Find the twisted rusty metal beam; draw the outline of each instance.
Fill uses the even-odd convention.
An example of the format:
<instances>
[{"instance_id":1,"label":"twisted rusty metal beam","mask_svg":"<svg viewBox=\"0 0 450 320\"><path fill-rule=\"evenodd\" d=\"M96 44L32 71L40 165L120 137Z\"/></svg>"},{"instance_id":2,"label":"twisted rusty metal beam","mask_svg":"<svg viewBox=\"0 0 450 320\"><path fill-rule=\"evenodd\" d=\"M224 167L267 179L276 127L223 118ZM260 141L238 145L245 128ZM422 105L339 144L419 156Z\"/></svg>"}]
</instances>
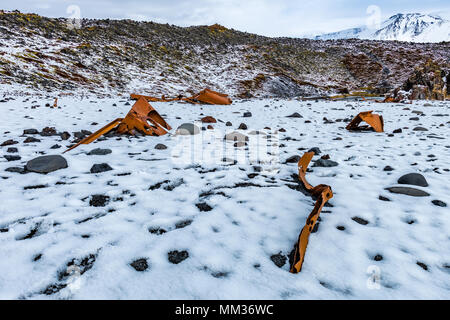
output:
<instances>
[{"instance_id":1,"label":"twisted rusty metal beam","mask_svg":"<svg viewBox=\"0 0 450 320\"><path fill-rule=\"evenodd\" d=\"M305 256L307 246L309 241L309 237L313 230L315 225L326 202L334 196L330 186L322 184L314 187L309 184L305 177L307 168L314 155L314 152L309 152L304 154L302 158L298 161L299 178L306 190L310 192L312 196L317 197L317 200L313 209L306 221L305 225L302 229L299 235L298 240L294 247L294 256L290 268L290 272L295 274L301 271Z\"/></svg>"}]
</instances>

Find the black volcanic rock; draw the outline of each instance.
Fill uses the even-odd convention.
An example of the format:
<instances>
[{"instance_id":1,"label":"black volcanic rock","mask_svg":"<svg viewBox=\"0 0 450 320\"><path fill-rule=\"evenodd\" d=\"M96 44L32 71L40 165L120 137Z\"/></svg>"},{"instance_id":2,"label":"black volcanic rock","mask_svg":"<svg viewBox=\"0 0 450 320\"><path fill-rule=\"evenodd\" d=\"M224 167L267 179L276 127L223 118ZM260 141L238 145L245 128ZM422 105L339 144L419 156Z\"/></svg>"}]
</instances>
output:
<instances>
[{"instance_id":1,"label":"black volcanic rock","mask_svg":"<svg viewBox=\"0 0 450 320\"><path fill-rule=\"evenodd\" d=\"M168 260L173 264L178 264L185 260L189 257L189 253L186 251L179 251L175 250L168 253Z\"/></svg>"}]
</instances>

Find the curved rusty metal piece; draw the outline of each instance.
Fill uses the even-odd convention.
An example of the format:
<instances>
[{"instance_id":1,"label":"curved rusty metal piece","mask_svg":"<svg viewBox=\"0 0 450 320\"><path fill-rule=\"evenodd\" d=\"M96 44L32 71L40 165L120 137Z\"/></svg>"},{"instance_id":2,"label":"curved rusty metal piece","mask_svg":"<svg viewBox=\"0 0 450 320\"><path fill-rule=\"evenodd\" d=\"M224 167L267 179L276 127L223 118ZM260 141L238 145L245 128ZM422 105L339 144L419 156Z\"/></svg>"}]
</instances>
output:
<instances>
[{"instance_id":1,"label":"curved rusty metal piece","mask_svg":"<svg viewBox=\"0 0 450 320\"><path fill-rule=\"evenodd\" d=\"M94 141L100 137L102 135L107 133L116 127L123 119L124 118L117 118L112 122L103 127L89 136L83 139L73 146L63 152L64 153L68 152L68 151L72 150L82 144L88 144Z\"/></svg>"},{"instance_id":2,"label":"curved rusty metal piece","mask_svg":"<svg viewBox=\"0 0 450 320\"><path fill-rule=\"evenodd\" d=\"M392 97L386 97L385 99L381 100L373 100L377 103L399 103L400 101L400 99Z\"/></svg>"},{"instance_id":3,"label":"curved rusty metal piece","mask_svg":"<svg viewBox=\"0 0 450 320\"><path fill-rule=\"evenodd\" d=\"M160 98L149 96L135 94L131 94L130 97L135 100L142 98L146 99L147 101L156 102L164 102L179 101L183 101L194 104L200 104L205 103L203 104L220 105L229 105L233 102L226 94L220 93L209 89L205 89L191 97L184 97L181 95L175 98L166 98L164 95Z\"/></svg>"},{"instance_id":4,"label":"curved rusty metal piece","mask_svg":"<svg viewBox=\"0 0 450 320\"><path fill-rule=\"evenodd\" d=\"M220 105L229 105L233 102L232 101L228 96L228 95L217 92L212 90L207 89L204 89L199 93L190 98L195 101L199 101L207 104Z\"/></svg>"},{"instance_id":5,"label":"curved rusty metal piece","mask_svg":"<svg viewBox=\"0 0 450 320\"><path fill-rule=\"evenodd\" d=\"M167 99L163 96L160 98L150 96L134 94L131 94L130 97L133 100L140 100L138 99L143 98L146 100L150 102L168 102L176 100L177 99Z\"/></svg>"},{"instance_id":6,"label":"curved rusty metal piece","mask_svg":"<svg viewBox=\"0 0 450 320\"><path fill-rule=\"evenodd\" d=\"M76 144L62 153L64 153L73 149L82 144L88 144L96 140L102 135L107 133L117 127L117 134L129 134L134 135L138 132L147 135L160 136L166 134L168 130L172 129L167 123L159 114L148 102L145 98L140 97L136 102L128 113L125 118L118 118Z\"/></svg>"},{"instance_id":7,"label":"curved rusty metal piece","mask_svg":"<svg viewBox=\"0 0 450 320\"><path fill-rule=\"evenodd\" d=\"M308 152L303 155L298 164L299 173L298 175L305 188L310 192L312 196L317 197L317 200L313 209L306 221L305 225L302 229L299 235L298 240L294 248L294 254L290 268L290 273L298 273L301 271L305 256L307 246L309 241L309 237L313 230L319 216L325 203L333 197L333 193L330 186L322 184L314 187L309 184L306 179L305 176L307 168L314 155L314 152Z\"/></svg>"},{"instance_id":8,"label":"curved rusty metal piece","mask_svg":"<svg viewBox=\"0 0 450 320\"><path fill-rule=\"evenodd\" d=\"M354 130L367 130L371 129L367 126L359 126L359 124L363 121L365 122L377 132L383 132L384 130L384 124L383 117L380 115L376 114L372 114L373 111L365 111L367 112L362 112L357 115L347 126L346 129L351 131Z\"/></svg>"}]
</instances>

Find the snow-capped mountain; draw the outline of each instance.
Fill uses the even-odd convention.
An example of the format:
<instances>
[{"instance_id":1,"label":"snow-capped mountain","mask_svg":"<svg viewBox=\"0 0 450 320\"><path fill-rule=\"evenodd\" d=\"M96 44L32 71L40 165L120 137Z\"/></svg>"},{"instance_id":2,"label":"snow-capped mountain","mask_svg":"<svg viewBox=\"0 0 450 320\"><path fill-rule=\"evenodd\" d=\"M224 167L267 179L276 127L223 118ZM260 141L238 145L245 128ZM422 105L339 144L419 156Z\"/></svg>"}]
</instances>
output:
<instances>
[{"instance_id":1,"label":"snow-capped mountain","mask_svg":"<svg viewBox=\"0 0 450 320\"><path fill-rule=\"evenodd\" d=\"M345 39L356 38L360 39L381 40L392 40L418 42L438 42L450 40L450 21L444 19L435 15L422 14L416 13L402 14L400 13L392 16L381 24L380 29L375 29L364 26L348 29L342 31L320 35L315 37L316 40Z\"/></svg>"}]
</instances>

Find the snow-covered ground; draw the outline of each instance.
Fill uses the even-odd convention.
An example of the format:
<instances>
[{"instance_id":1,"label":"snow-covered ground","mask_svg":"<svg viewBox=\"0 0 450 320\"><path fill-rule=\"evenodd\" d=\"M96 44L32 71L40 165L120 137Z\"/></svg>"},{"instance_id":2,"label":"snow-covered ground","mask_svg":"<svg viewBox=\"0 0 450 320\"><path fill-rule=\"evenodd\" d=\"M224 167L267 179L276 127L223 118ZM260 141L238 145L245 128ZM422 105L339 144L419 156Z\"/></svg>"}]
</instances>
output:
<instances>
[{"instance_id":1,"label":"snow-covered ground","mask_svg":"<svg viewBox=\"0 0 450 320\"><path fill-rule=\"evenodd\" d=\"M94 131L113 119L125 115L130 107L123 98L98 100L90 99L59 98L60 109L45 108L45 103L53 104L53 99L21 97L0 104L0 144L9 139L17 141L15 145L0 147L0 299L358 299L450 299L450 103L377 104L368 102L311 102L275 100L239 101L230 106L196 106L177 103L152 103L174 129L183 123L196 121L205 116L212 116L219 120L206 138L194 140L194 158L181 153L192 138L172 135L157 137L121 138L113 137L82 146L64 155L69 167L44 175L33 173L23 174L5 171L9 167L24 166L27 161L43 154L61 154L73 139L73 133L83 129ZM334 197L323 210L318 231L311 235L302 272L298 274L289 274L289 262L280 268L270 259L274 255L288 256L314 204L312 199L293 188L298 182L291 176L297 172L297 163L284 163L287 158L303 153L316 146L323 152L312 161L326 154L340 165L331 168L311 167L306 177L312 185L327 184L333 188ZM249 126L245 133L270 127L272 132L259 134L258 147L268 146L269 160L279 159L279 163L259 164L245 162L245 147L235 148L232 142L225 143L227 151L239 149L237 164L223 163L221 158L234 158L231 154L222 155L222 137L242 123ZM348 119L367 109L382 114L385 120L385 133L345 131L346 122L336 119ZM398 177L411 172L422 173L429 183L428 187L414 187L428 192L430 196L421 198L389 193L385 188L397 185ZM68 131L72 136L67 142L56 136L31 135L41 142L24 143L23 129L53 127L59 132ZM168 260L168 252L188 252L188 258L175 265ZM96 174L90 174L90 167L107 162L114 170ZM89 205L93 194L107 196L104 208ZM130 265L138 259L146 259L148 268L141 273ZM113 153L106 155L87 155L93 148L109 148ZM199 157L198 153L207 149L218 152L213 158ZM19 155L22 159L8 162L3 155ZM435 206L433 200L444 201L448 207ZM355 216L367 220L366 226L357 222ZM303 118L287 118L294 112L301 114ZM18 153L7 153L9 147L18 147ZM425 127L429 131L412 131L417 126ZM157 144L167 145L165 150L154 149ZM242 117L247 110L252 113L252 117ZM389 136L394 130L400 128L402 132ZM385 166L391 166L394 171L384 171ZM50 149L55 144L61 145L60 149ZM325 124L324 117L335 122ZM392 201L380 201L380 195Z\"/></svg>"}]
</instances>

